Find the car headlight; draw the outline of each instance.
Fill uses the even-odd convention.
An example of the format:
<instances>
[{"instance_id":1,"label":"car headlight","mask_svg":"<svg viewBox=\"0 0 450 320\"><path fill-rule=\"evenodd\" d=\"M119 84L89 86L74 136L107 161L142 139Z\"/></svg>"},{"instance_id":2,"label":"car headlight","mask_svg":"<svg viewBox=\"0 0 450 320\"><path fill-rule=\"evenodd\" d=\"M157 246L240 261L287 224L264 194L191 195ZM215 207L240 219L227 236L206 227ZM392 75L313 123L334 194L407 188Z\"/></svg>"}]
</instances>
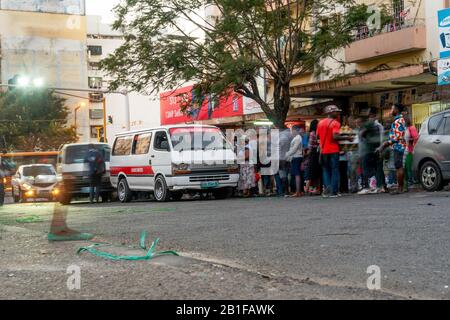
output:
<instances>
[{"instance_id":1,"label":"car headlight","mask_svg":"<svg viewBox=\"0 0 450 320\"><path fill-rule=\"evenodd\" d=\"M23 183L22 186L25 190L31 190L32 188L32 186L26 183Z\"/></svg>"},{"instance_id":2,"label":"car headlight","mask_svg":"<svg viewBox=\"0 0 450 320\"><path fill-rule=\"evenodd\" d=\"M34 194L34 190L29 190L25 192L25 194L27 197L31 197L34 196L35 192Z\"/></svg>"},{"instance_id":3,"label":"car headlight","mask_svg":"<svg viewBox=\"0 0 450 320\"><path fill-rule=\"evenodd\" d=\"M230 164L232 165L228 165L227 170L230 173L239 173L239 165L237 164Z\"/></svg>"},{"instance_id":4,"label":"car headlight","mask_svg":"<svg viewBox=\"0 0 450 320\"><path fill-rule=\"evenodd\" d=\"M172 163L172 172L174 175L179 174L187 174L191 173L190 167L189 164L183 163L178 164Z\"/></svg>"}]
</instances>

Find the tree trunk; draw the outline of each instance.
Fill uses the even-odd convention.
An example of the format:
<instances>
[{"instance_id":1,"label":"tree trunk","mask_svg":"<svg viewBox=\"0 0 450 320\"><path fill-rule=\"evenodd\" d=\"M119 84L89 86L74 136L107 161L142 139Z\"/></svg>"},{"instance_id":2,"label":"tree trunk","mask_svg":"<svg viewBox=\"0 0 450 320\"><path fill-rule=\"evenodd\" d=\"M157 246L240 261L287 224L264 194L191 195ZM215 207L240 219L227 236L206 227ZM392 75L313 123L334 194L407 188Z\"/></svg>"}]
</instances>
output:
<instances>
[{"instance_id":1,"label":"tree trunk","mask_svg":"<svg viewBox=\"0 0 450 320\"><path fill-rule=\"evenodd\" d=\"M274 109L271 116L269 114L270 119L274 124L275 127L279 129L286 129L285 121L286 122L287 115L289 111L291 103L290 90L289 92L290 83L281 83L281 81L275 81L274 86L274 96L273 94L274 102Z\"/></svg>"}]
</instances>

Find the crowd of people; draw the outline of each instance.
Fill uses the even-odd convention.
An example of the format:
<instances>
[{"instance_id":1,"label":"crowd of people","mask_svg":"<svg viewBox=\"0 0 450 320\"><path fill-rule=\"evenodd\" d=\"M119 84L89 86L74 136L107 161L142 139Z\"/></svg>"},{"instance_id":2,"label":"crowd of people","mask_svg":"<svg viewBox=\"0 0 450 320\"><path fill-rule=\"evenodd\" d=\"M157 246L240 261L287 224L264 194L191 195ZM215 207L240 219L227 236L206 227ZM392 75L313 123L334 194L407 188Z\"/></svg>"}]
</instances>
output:
<instances>
[{"instance_id":1,"label":"crowd of people","mask_svg":"<svg viewBox=\"0 0 450 320\"><path fill-rule=\"evenodd\" d=\"M391 110L392 117L383 124L378 118L377 108L371 108L366 117L345 117L345 123L341 125L341 109L334 105L327 106L324 111L327 117L319 121L313 119L306 131L297 125L288 130L280 131L276 149L278 166L271 165L270 151L271 147L270 135L260 137L257 143L246 142L244 152L245 163L240 164L240 178L238 188L244 198L257 195L293 197L300 197L306 195L320 195L331 198L339 197L344 193L371 194L386 193L399 194L405 192L415 183L412 171L412 159L415 145L418 139L418 134L403 104L394 104ZM259 153L255 164L250 161L252 153Z\"/></svg>"}]
</instances>

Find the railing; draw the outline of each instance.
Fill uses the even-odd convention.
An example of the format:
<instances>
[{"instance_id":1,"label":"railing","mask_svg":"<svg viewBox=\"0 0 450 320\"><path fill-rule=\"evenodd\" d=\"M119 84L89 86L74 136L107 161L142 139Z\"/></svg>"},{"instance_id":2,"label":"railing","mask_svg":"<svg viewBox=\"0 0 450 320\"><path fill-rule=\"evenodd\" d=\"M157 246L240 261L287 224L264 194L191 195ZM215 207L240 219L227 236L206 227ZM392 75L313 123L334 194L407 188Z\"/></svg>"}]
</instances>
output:
<instances>
[{"instance_id":1,"label":"railing","mask_svg":"<svg viewBox=\"0 0 450 320\"><path fill-rule=\"evenodd\" d=\"M380 29L372 29L371 31L367 25L357 28L354 32L354 41L362 40L373 37L377 35L394 32L397 31L417 26L421 26L425 25L425 19L405 19L399 18L401 19L394 19L390 22L386 24Z\"/></svg>"}]
</instances>

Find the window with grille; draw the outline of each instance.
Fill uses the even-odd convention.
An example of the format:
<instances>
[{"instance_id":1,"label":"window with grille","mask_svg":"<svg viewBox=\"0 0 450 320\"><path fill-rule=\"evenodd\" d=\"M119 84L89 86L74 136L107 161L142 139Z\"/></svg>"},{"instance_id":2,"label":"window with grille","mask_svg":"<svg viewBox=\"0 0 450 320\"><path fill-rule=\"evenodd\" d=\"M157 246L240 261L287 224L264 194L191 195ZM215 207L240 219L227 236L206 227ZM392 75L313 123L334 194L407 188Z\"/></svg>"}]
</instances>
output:
<instances>
[{"instance_id":1,"label":"window with grille","mask_svg":"<svg viewBox=\"0 0 450 320\"><path fill-rule=\"evenodd\" d=\"M102 55L102 46L89 45L88 48L88 50L92 56L97 56Z\"/></svg>"},{"instance_id":2,"label":"window with grille","mask_svg":"<svg viewBox=\"0 0 450 320\"><path fill-rule=\"evenodd\" d=\"M91 138L94 139L98 139L103 136L103 127L99 126L91 126L90 135Z\"/></svg>"},{"instance_id":3,"label":"window with grille","mask_svg":"<svg viewBox=\"0 0 450 320\"><path fill-rule=\"evenodd\" d=\"M404 20L403 13L405 9L404 0L393 0L392 3L393 12L395 20L398 22L403 22Z\"/></svg>"},{"instance_id":4,"label":"window with grille","mask_svg":"<svg viewBox=\"0 0 450 320\"><path fill-rule=\"evenodd\" d=\"M89 88L94 89L98 89L102 88L102 78L100 77L88 77Z\"/></svg>"},{"instance_id":5,"label":"window with grille","mask_svg":"<svg viewBox=\"0 0 450 320\"><path fill-rule=\"evenodd\" d=\"M98 62L89 62L89 70L100 70L100 63Z\"/></svg>"},{"instance_id":6,"label":"window with grille","mask_svg":"<svg viewBox=\"0 0 450 320\"><path fill-rule=\"evenodd\" d=\"M103 119L103 110L101 109L93 109L89 110L90 112L90 119Z\"/></svg>"},{"instance_id":7,"label":"window with grille","mask_svg":"<svg viewBox=\"0 0 450 320\"><path fill-rule=\"evenodd\" d=\"M89 93L89 101L92 102L102 102L103 100L103 93Z\"/></svg>"}]
</instances>

